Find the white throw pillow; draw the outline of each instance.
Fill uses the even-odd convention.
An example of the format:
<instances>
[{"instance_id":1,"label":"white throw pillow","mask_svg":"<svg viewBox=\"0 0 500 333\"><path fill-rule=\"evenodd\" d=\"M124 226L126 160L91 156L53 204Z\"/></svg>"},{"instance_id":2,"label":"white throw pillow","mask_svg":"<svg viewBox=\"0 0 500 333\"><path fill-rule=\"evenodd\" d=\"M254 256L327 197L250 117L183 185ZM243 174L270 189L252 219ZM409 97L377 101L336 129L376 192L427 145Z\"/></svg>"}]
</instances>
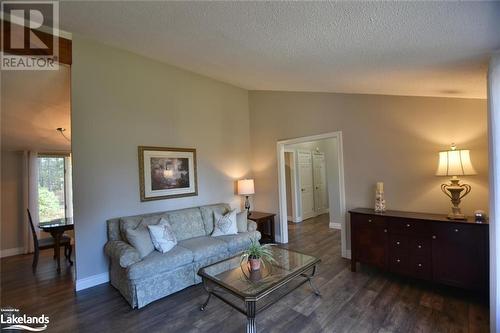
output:
<instances>
[{"instance_id":1,"label":"white throw pillow","mask_svg":"<svg viewBox=\"0 0 500 333\"><path fill-rule=\"evenodd\" d=\"M232 210L223 215L217 212L214 212L214 229L211 236L217 236L237 234L238 232L236 218L236 210Z\"/></svg>"},{"instance_id":2,"label":"white throw pillow","mask_svg":"<svg viewBox=\"0 0 500 333\"><path fill-rule=\"evenodd\" d=\"M162 253L165 253L169 251L177 245L177 240L175 235L169 222L162 218L158 224L154 225L149 225L148 227L152 242L156 250Z\"/></svg>"}]
</instances>

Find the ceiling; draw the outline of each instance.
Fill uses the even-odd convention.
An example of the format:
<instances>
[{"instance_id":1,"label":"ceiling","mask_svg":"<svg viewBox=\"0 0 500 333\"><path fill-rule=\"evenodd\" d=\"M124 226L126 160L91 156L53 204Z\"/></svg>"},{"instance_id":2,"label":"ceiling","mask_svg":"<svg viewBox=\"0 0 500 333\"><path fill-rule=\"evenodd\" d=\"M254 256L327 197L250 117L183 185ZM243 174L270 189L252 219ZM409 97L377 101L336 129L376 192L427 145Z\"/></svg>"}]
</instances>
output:
<instances>
[{"instance_id":1,"label":"ceiling","mask_svg":"<svg viewBox=\"0 0 500 333\"><path fill-rule=\"evenodd\" d=\"M68 130L64 133L70 138L70 71L69 67L61 65L58 71L2 71L1 76L1 141L2 150L8 151L27 150L35 150L43 152L70 151L70 144L55 128L62 127Z\"/></svg>"},{"instance_id":2,"label":"ceiling","mask_svg":"<svg viewBox=\"0 0 500 333\"><path fill-rule=\"evenodd\" d=\"M488 56L492 51L500 49L500 2L247 2L95 2L61 1L61 29L149 57L251 90L273 90L359 93L480 98L486 98L486 75Z\"/></svg>"}]
</instances>

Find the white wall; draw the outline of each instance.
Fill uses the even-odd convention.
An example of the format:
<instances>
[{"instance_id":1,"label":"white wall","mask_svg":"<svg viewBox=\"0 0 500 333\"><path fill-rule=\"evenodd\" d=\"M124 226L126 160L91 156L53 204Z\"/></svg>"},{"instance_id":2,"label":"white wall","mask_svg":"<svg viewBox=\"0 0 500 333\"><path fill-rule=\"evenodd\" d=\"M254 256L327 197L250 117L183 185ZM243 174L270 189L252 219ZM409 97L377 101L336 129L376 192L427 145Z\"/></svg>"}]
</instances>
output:
<instances>
[{"instance_id":1,"label":"white wall","mask_svg":"<svg viewBox=\"0 0 500 333\"><path fill-rule=\"evenodd\" d=\"M72 88L72 109L74 214L76 233L76 268L78 280L108 272L108 266L103 250L106 240L106 219L135 214L176 209L220 202L229 202L236 206L240 206L240 198L235 195L235 180L247 176L250 166L249 154L250 150L248 91L238 88L121 50L99 44L74 36L73 43ZM198 196L140 203L137 147L140 145L171 147L189 147L197 149L198 169Z\"/></svg>"},{"instance_id":2,"label":"white wall","mask_svg":"<svg viewBox=\"0 0 500 333\"><path fill-rule=\"evenodd\" d=\"M489 125L490 169L490 253L490 332L497 332L500 328L500 283L498 275L498 270L500 266L500 231L496 225L496 221L500 213L500 53L496 53L490 61L488 77L488 105Z\"/></svg>"}]
</instances>

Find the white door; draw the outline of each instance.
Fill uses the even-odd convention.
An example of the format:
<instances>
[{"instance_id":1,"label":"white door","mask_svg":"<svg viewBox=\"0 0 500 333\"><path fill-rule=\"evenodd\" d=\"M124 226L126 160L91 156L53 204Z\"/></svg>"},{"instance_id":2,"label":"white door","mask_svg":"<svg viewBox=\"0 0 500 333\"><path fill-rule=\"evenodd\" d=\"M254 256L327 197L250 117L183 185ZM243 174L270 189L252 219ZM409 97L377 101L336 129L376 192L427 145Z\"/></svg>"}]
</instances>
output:
<instances>
[{"instance_id":1,"label":"white door","mask_svg":"<svg viewBox=\"0 0 500 333\"><path fill-rule=\"evenodd\" d=\"M314 199L315 207L314 207L316 214L322 214L326 212L328 208L327 181L326 183L326 166L325 157L324 153L320 152L313 152L313 171L314 193Z\"/></svg>"},{"instance_id":2,"label":"white door","mask_svg":"<svg viewBox=\"0 0 500 333\"><path fill-rule=\"evenodd\" d=\"M299 181L301 200L301 212L302 220L315 216L314 203L314 185L313 176L312 157L310 151L297 151L299 175Z\"/></svg>"}]
</instances>

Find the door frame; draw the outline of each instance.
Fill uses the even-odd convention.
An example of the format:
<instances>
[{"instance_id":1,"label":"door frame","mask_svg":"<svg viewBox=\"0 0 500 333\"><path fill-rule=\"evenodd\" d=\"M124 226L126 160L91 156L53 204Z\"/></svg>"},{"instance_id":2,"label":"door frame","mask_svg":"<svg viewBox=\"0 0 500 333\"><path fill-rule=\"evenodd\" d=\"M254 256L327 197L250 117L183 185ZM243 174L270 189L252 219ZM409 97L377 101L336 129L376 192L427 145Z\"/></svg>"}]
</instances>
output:
<instances>
[{"instance_id":1,"label":"door frame","mask_svg":"<svg viewBox=\"0 0 500 333\"><path fill-rule=\"evenodd\" d=\"M350 253L348 253L346 245L347 244L346 233L346 221L345 217L346 213L345 192L344 169L342 132L340 131L326 133L284 140L277 141L277 156L278 178L279 212L279 229L275 239L281 243L288 243L288 226L287 215L286 192L285 161L285 145L301 143L312 141L334 138L336 138L338 143L337 159L338 159L339 198L340 204L340 215L344 217L341 222L341 249L342 257L350 258Z\"/></svg>"},{"instance_id":2,"label":"door frame","mask_svg":"<svg viewBox=\"0 0 500 333\"><path fill-rule=\"evenodd\" d=\"M287 215L287 219L291 220L292 222L296 223L300 222L299 208L299 204L298 200L299 200L297 193L297 189L298 179L296 169L296 151L293 149L284 148L284 153L289 153L290 159L290 178L291 196L292 212L292 216L288 216ZM286 214L288 215L288 210Z\"/></svg>"}]
</instances>

